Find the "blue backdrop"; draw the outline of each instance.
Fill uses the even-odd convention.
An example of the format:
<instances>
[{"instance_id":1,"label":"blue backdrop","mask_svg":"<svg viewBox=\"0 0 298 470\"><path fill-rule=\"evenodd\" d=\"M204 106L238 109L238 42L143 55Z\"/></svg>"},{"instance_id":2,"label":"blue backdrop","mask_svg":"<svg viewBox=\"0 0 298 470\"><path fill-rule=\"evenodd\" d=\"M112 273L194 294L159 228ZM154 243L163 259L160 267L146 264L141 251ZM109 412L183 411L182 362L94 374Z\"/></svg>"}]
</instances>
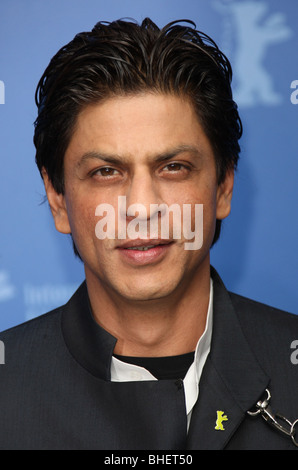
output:
<instances>
[{"instance_id":1,"label":"blue backdrop","mask_svg":"<svg viewBox=\"0 0 298 470\"><path fill-rule=\"evenodd\" d=\"M50 58L78 32L91 29L98 20L113 20L122 17L132 17L139 21L148 15L160 26L172 20L186 18L194 20L198 28L213 37L231 60L234 70L234 91L244 125L241 160L236 180L232 212L224 224L221 239L212 252L212 261L229 289L263 302L297 313L297 290L298 270L297 255L298 221L297 212L298 190L297 128L298 106L297 31L298 3L292 0L211 0L112 0L108 2L101 0L0 0L0 123L1 155L0 185L1 203L0 207L1 233L0 260L0 331L40 314L65 302L84 277L82 264L74 257L69 237L56 233L47 203L42 205L44 190L34 160L35 152L32 140L36 110L34 102L35 87Z\"/></svg>"}]
</instances>

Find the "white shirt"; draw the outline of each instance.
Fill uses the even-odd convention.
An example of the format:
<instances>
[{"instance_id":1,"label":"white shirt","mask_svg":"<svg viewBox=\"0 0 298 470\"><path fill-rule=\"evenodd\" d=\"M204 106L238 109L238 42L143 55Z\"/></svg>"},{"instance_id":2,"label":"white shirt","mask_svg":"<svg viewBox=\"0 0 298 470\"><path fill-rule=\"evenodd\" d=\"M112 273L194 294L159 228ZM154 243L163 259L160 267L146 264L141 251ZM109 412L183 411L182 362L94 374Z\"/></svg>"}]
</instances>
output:
<instances>
[{"instance_id":1,"label":"white shirt","mask_svg":"<svg viewBox=\"0 0 298 470\"><path fill-rule=\"evenodd\" d=\"M186 409L188 428L190 422L191 414L194 406L198 398L199 392L199 383L203 368L210 350L212 332L213 314L213 282L211 278L210 283L210 290L209 303L206 322L205 329L197 344L193 362L189 368L183 381L184 387ZM133 364L126 363L118 359L113 356L111 366L111 381L121 382L130 381L148 381L157 380L147 369Z\"/></svg>"}]
</instances>

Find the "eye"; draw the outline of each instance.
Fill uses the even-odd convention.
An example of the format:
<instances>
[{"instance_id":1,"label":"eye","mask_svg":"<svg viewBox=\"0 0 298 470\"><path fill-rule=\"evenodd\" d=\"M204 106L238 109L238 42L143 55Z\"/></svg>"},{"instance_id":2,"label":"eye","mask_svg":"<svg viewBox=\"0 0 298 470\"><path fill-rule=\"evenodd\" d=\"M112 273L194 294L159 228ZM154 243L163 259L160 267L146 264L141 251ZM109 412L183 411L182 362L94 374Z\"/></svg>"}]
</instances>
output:
<instances>
[{"instance_id":1,"label":"eye","mask_svg":"<svg viewBox=\"0 0 298 470\"><path fill-rule=\"evenodd\" d=\"M93 171L91 176L95 176L106 177L106 178L115 176L119 174L119 171L111 167L103 167Z\"/></svg>"},{"instance_id":2,"label":"eye","mask_svg":"<svg viewBox=\"0 0 298 470\"><path fill-rule=\"evenodd\" d=\"M174 172L179 171L184 168L185 168L184 165L183 165L179 163L172 163L168 164L165 168L164 166L164 170L167 169L167 170L172 172L172 171Z\"/></svg>"},{"instance_id":3,"label":"eye","mask_svg":"<svg viewBox=\"0 0 298 470\"><path fill-rule=\"evenodd\" d=\"M184 176L188 175L191 169L190 166L186 165L182 163L176 162L172 162L163 167L162 170L163 173L175 175L179 176Z\"/></svg>"}]
</instances>

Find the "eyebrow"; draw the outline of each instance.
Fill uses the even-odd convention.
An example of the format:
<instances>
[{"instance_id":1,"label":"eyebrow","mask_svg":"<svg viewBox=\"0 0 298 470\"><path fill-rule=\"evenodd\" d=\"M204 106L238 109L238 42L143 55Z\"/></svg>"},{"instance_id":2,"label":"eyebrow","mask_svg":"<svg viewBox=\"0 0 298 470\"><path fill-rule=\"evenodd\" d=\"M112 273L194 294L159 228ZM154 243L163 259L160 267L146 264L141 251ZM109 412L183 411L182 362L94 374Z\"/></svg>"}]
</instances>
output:
<instances>
[{"instance_id":1,"label":"eyebrow","mask_svg":"<svg viewBox=\"0 0 298 470\"><path fill-rule=\"evenodd\" d=\"M129 159L128 157L115 154L109 154L104 152L96 151L90 151L83 154L78 163L76 167L79 167L85 163L86 161L94 159L103 161L110 164L119 165L120 163L125 164L129 164ZM157 163L164 162L176 157L180 154L186 152L190 152L194 154L200 158L202 154L197 146L187 144L183 144L178 146L151 157L149 158L153 161Z\"/></svg>"},{"instance_id":2,"label":"eyebrow","mask_svg":"<svg viewBox=\"0 0 298 470\"><path fill-rule=\"evenodd\" d=\"M197 147L193 145L183 144L164 152L163 153L159 155L153 160L157 162L157 163L166 161L178 156L178 155L182 153L187 152L194 154L194 155L200 157L201 153Z\"/></svg>"},{"instance_id":3,"label":"eyebrow","mask_svg":"<svg viewBox=\"0 0 298 470\"><path fill-rule=\"evenodd\" d=\"M91 151L83 154L79 161L77 165L78 168L86 162L93 159L98 160L102 160L108 163L114 164L118 164L121 162L125 163L127 160L126 158L119 155L113 155L102 152L96 151Z\"/></svg>"}]
</instances>

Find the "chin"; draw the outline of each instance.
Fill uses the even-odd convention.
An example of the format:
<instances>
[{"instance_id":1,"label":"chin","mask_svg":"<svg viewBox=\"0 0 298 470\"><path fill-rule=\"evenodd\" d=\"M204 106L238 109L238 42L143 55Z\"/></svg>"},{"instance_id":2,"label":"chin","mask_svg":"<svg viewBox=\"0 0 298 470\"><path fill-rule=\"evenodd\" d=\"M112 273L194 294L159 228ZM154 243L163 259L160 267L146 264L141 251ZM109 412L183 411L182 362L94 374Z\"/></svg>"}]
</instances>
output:
<instances>
[{"instance_id":1,"label":"chin","mask_svg":"<svg viewBox=\"0 0 298 470\"><path fill-rule=\"evenodd\" d=\"M125 289L122 288L118 290L121 296L131 301L136 301L143 302L141 301L159 300L168 296L172 294L175 289L175 287L167 285L168 286L161 286L160 283L157 285L148 285L139 286L135 285Z\"/></svg>"}]
</instances>

